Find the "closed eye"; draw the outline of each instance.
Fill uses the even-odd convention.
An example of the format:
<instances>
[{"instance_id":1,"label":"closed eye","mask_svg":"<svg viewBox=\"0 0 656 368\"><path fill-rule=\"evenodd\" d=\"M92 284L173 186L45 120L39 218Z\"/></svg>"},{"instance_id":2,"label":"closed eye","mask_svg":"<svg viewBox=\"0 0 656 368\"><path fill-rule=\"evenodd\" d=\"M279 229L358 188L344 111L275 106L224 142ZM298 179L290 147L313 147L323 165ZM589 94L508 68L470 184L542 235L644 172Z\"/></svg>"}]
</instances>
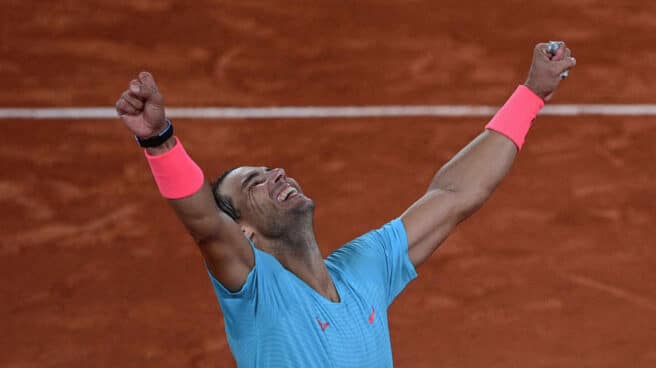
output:
<instances>
[{"instance_id":1,"label":"closed eye","mask_svg":"<svg viewBox=\"0 0 656 368\"><path fill-rule=\"evenodd\" d=\"M262 184L265 182L265 178L263 175L259 174L260 175L256 177L251 184L249 189L254 187L254 186ZM271 168L265 167L264 166L264 171L265 173L272 170Z\"/></svg>"},{"instance_id":2,"label":"closed eye","mask_svg":"<svg viewBox=\"0 0 656 368\"><path fill-rule=\"evenodd\" d=\"M252 181L248 189L251 190L256 186L264 183L264 179L261 177Z\"/></svg>"},{"instance_id":3,"label":"closed eye","mask_svg":"<svg viewBox=\"0 0 656 368\"><path fill-rule=\"evenodd\" d=\"M250 190L256 185L262 184L265 181L264 176L256 171L252 171L242 182L242 190ZM271 170L270 168L266 167L265 167L263 172L267 172Z\"/></svg>"}]
</instances>

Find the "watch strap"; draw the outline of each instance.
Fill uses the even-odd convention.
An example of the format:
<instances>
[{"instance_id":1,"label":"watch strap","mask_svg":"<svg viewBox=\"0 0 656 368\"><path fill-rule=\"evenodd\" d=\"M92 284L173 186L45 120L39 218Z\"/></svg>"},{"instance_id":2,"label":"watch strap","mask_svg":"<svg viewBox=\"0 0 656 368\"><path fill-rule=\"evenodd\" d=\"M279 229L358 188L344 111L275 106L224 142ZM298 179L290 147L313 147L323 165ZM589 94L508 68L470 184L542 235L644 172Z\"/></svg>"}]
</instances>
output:
<instances>
[{"instance_id":1,"label":"watch strap","mask_svg":"<svg viewBox=\"0 0 656 368\"><path fill-rule=\"evenodd\" d=\"M140 146L144 148L155 147L160 145L173 136L174 131L173 126L169 119L166 119L167 126L160 132L156 135L151 137L145 138L141 138L135 135L135 139Z\"/></svg>"}]
</instances>

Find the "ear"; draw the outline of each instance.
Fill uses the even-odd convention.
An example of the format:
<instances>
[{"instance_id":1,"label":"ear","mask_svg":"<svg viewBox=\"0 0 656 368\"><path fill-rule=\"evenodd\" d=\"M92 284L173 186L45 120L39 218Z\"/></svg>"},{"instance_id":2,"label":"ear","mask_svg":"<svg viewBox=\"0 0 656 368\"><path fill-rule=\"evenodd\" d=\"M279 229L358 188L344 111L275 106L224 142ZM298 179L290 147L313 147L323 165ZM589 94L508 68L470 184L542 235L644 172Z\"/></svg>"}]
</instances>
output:
<instances>
[{"instance_id":1,"label":"ear","mask_svg":"<svg viewBox=\"0 0 656 368\"><path fill-rule=\"evenodd\" d=\"M247 225L241 225L241 230L245 237L251 240L253 239L254 233L254 229Z\"/></svg>"}]
</instances>

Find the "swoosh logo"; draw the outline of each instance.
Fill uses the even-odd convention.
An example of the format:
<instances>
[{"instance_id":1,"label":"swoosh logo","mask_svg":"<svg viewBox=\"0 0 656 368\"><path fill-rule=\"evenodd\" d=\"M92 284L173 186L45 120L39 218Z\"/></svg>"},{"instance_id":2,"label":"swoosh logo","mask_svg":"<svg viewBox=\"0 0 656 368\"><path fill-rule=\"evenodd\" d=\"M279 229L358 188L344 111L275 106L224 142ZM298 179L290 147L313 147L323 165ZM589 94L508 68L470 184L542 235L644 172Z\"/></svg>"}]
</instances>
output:
<instances>
[{"instance_id":1,"label":"swoosh logo","mask_svg":"<svg viewBox=\"0 0 656 368\"><path fill-rule=\"evenodd\" d=\"M375 310L373 306L372 307L372 311L370 315L369 316L368 320L369 324L373 324L373 323L375 319Z\"/></svg>"}]
</instances>

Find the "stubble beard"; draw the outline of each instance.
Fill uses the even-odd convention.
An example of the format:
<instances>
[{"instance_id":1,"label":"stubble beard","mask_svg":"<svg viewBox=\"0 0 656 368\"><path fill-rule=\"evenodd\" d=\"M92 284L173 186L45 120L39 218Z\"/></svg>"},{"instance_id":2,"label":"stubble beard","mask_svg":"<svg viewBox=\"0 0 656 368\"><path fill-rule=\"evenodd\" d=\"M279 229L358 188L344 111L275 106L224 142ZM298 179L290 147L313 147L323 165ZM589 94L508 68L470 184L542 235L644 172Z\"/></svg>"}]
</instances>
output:
<instances>
[{"instance_id":1,"label":"stubble beard","mask_svg":"<svg viewBox=\"0 0 656 368\"><path fill-rule=\"evenodd\" d=\"M267 222L262 231L263 235L269 238L274 238L283 240L286 238L292 237L295 233L313 231L313 222L315 203L309 199L309 203L305 203L301 206L284 211L281 211L270 217Z\"/></svg>"}]
</instances>

